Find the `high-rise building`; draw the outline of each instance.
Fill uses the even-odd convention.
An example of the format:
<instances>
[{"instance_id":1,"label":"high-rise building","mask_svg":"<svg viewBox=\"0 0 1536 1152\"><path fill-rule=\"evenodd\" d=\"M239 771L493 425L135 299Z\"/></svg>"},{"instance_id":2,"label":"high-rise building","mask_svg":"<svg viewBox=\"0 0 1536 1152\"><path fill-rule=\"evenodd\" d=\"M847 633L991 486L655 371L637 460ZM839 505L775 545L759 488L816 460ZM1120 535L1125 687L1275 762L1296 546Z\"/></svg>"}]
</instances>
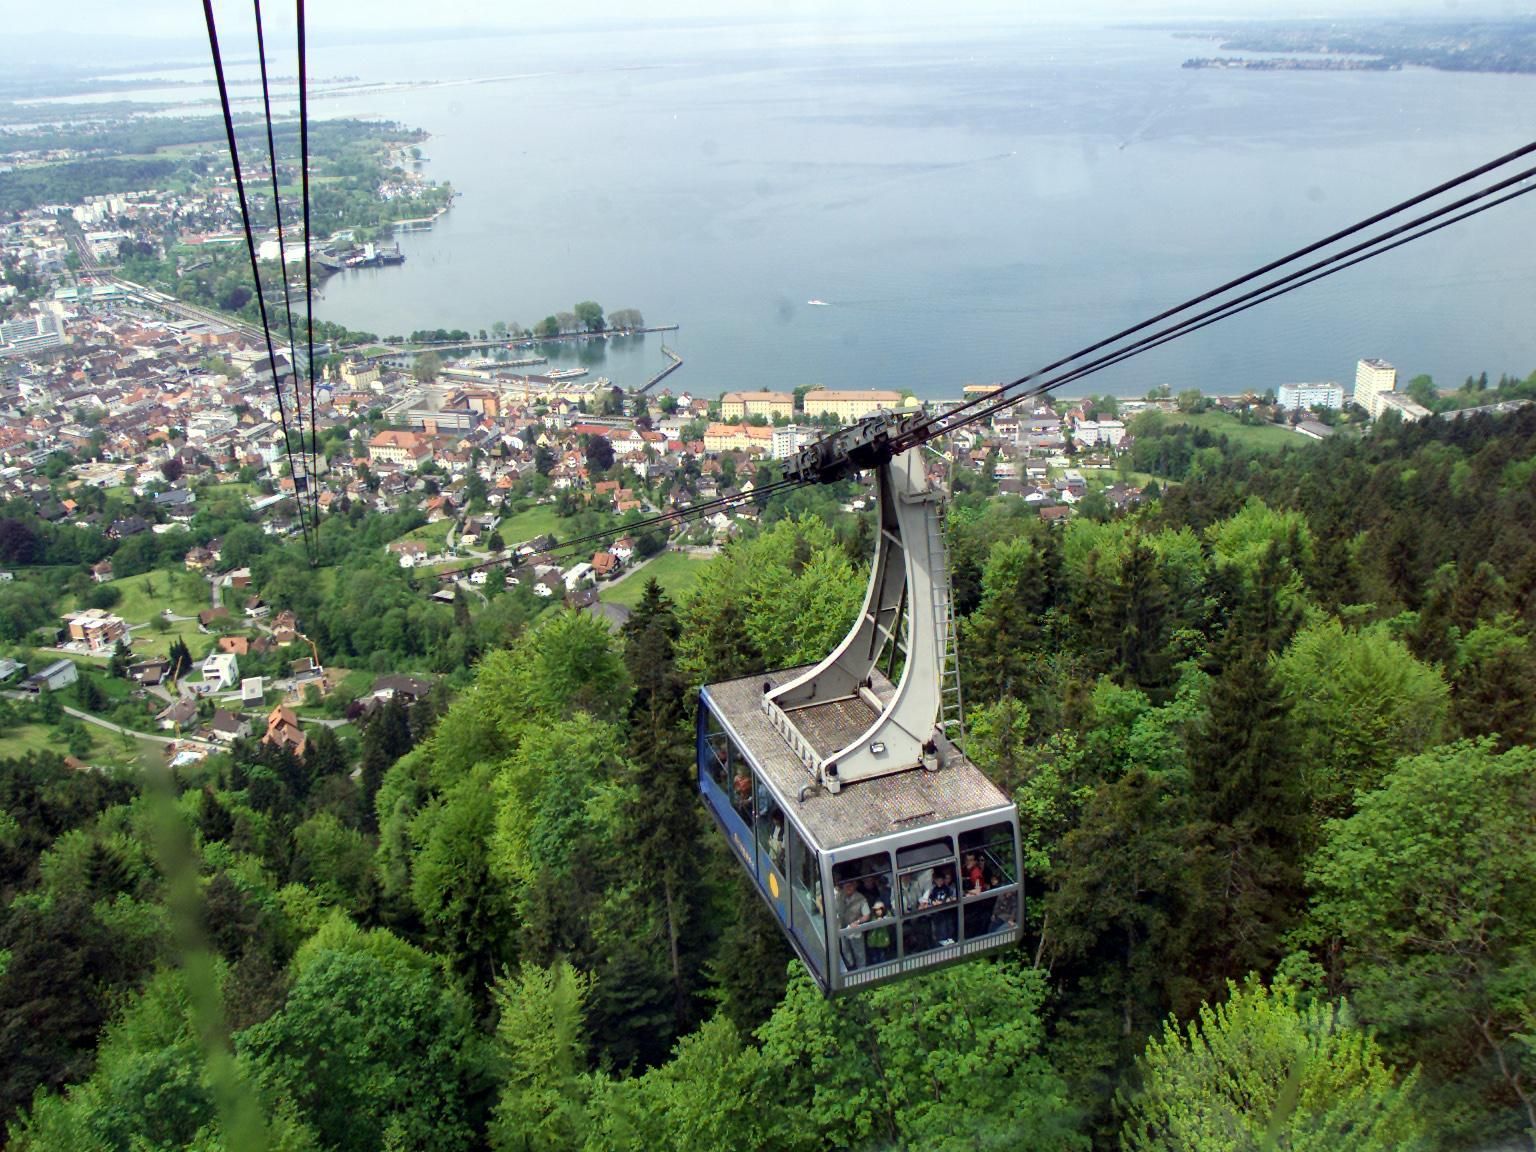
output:
<instances>
[{"instance_id":1,"label":"high-rise building","mask_svg":"<svg viewBox=\"0 0 1536 1152\"><path fill-rule=\"evenodd\" d=\"M1358 362L1353 398L1354 403L1367 411L1372 419L1379 417L1381 410L1380 396L1395 391L1397 374L1394 366L1383 360L1363 359Z\"/></svg>"}]
</instances>

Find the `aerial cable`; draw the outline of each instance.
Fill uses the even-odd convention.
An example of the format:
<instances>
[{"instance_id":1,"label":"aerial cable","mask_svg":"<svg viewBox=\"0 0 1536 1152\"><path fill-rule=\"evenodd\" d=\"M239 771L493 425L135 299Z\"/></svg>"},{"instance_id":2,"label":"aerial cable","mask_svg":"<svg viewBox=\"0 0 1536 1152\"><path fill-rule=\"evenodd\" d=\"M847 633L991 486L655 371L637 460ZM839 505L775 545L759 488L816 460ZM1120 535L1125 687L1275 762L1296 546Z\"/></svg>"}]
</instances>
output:
<instances>
[{"instance_id":1,"label":"aerial cable","mask_svg":"<svg viewBox=\"0 0 1536 1152\"><path fill-rule=\"evenodd\" d=\"M1161 322L1350 236L1536 151L1536 142L1531 142L1319 240L1302 247L1226 283L1202 293L1130 327L1087 346L1040 369L1002 385L1003 392L1017 387ZM947 413L922 420L918 426L930 425L993 400L995 393L963 403Z\"/></svg>"},{"instance_id":2,"label":"aerial cable","mask_svg":"<svg viewBox=\"0 0 1536 1152\"><path fill-rule=\"evenodd\" d=\"M1536 176L1535 166L1393 228L1154 333L1020 393L1003 396L995 392L972 402L984 405L959 422L950 419L960 408L942 415L913 430L911 443L920 443L980 421L996 413L1210 325L1450 226L1535 190L1536 184L1504 191ZM1047 370L1041 370L1021 379L1030 380ZM908 445L908 436L898 437L898 444ZM1490 200L1497 191L1506 193Z\"/></svg>"},{"instance_id":3,"label":"aerial cable","mask_svg":"<svg viewBox=\"0 0 1536 1152\"><path fill-rule=\"evenodd\" d=\"M307 350L311 422L311 450L310 487L318 554L320 510L318 489L315 480L318 463L318 437L316 415L312 263L311 210L310 182L305 1L296 0L297 23L298 88L304 242L305 246L304 260Z\"/></svg>"},{"instance_id":4,"label":"aerial cable","mask_svg":"<svg viewBox=\"0 0 1536 1152\"><path fill-rule=\"evenodd\" d=\"M242 219L243 228L262 322L263 333L269 353L269 363L276 381L277 372L275 350L262 287L249 207L241 167L234 123L231 113L228 91L217 34L216 23L211 0L203 0L207 28ZM288 444L288 424L281 388L277 387L276 395L285 450L291 454ZM301 507L300 524L304 537L306 555L310 553L308 529Z\"/></svg>"},{"instance_id":5,"label":"aerial cable","mask_svg":"<svg viewBox=\"0 0 1536 1152\"><path fill-rule=\"evenodd\" d=\"M1536 191L1536 183L1507 192L1503 195L1377 248L1315 272L1304 279L1281 286L1274 285L1242 303L1234 301L1201 321L1175 331L1170 329L1159 335L1042 383L1018 395L988 406L949 431L966 425L1122 362L1151 349L1162 345L1296 290L1512 200Z\"/></svg>"},{"instance_id":6,"label":"aerial cable","mask_svg":"<svg viewBox=\"0 0 1536 1152\"><path fill-rule=\"evenodd\" d=\"M302 527L305 523L305 504L310 499L309 490L312 486L309 466L303 455L304 428L302 394L298 380L297 348L287 270L287 250L278 175L278 157L276 152L261 7L261 0L253 0L253 5L272 191L277 232L284 305L289 344L290 365L294 382L294 405L299 438L301 469L295 471L291 446L285 441L285 451L295 488L295 499ZM312 566L318 562L318 544L311 550L309 531L304 528L305 546ZM275 390L280 394L283 388L275 363L273 369ZM259 279L257 285L258 295L263 291ZM314 413L311 409L310 422L313 427Z\"/></svg>"},{"instance_id":7,"label":"aerial cable","mask_svg":"<svg viewBox=\"0 0 1536 1152\"><path fill-rule=\"evenodd\" d=\"M1000 396L999 392L1011 389L1171 316L1275 270L1344 236L1352 235L1444 191L1536 149L1535 143L1372 217L1217 288L1013 382L992 393L916 424L894 440L898 452L953 432L1062 385L1087 376L1380 255L1536 190L1536 185L1511 188L1536 176L1536 167L1521 172L1258 287L1043 382L1020 394ZM698 518L718 508L742 503L743 495L720 498L559 543L553 552L666 523L681 523ZM808 478L785 478L754 490L751 499L813 483ZM439 574L451 577L497 565L498 560ZM961 421L952 420L956 412L976 408Z\"/></svg>"}]
</instances>

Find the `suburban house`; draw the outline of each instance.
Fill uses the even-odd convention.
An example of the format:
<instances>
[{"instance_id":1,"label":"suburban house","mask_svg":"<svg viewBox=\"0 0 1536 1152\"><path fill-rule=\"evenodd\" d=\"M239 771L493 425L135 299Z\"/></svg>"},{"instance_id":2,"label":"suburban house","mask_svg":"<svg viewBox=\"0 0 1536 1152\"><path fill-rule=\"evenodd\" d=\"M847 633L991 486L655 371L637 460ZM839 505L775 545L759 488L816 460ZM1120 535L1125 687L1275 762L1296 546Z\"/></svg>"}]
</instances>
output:
<instances>
[{"instance_id":1,"label":"suburban house","mask_svg":"<svg viewBox=\"0 0 1536 1152\"><path fill-rule=\"evenodd\" d=\"M430 692L433 687L433 681L401 674L390 674L381 676L375 680L370 694L381 701L396 697L406 704L412 704Z\"/></svg>"},{"instance_id":2,"label":"suburban house","mask_svg":"<svg viewBox=\"0 0 1536 1152\"><path fill-rule=\"evenodd\" d=\"M324 673L323 667L313 659L313 655L290 661L290 674L296 684L308 682L321 678Z\"/></svg>"},{"instance_id":3,"label":"suburban house","mask_svg":"<svg viewBox=\"0 0 1536 1152\"><path fill-rule=\"evenodd\" d=\"M180 730L189 728L194 725L198 714L196 700L190 697L183 697L170 705L157 714L156 719L163 730Z\"/></svg>"},{"instance_id":4,"label":"suburban house","mask_svg":"<svg viewBox=\"0 0 1536 1152\"><path fill-rule=\"evenodd\" d=\"M24 689L38 695L45 690L53 692L76 682L78 678L78 671L75 664L67 659L61 659L46 666L36 673L28 677L23 683Z\"/></svg>"},{"instance_id":5,"label":"suburban house","mask_svg":"<svg viewBox=\"0 0 1536 1152\"><path fill-rule=\"evenodd\" d=\"M208 727L212 737L220 742L231 743L238 739L250 735L250 724L243 716L223 709L217 709Z\"/></svg>"},{"instance_id":6,"label":"suburban house","mask_svg":"<svg viewBox=\"0 0 1536 1152\"><path fill-rule=\"evenodd\" d=\"M202 675L207 691L218 691L236 687L239 682L239 674L237 657L234 653L216 652L207 656L202 665Z\"/></svg>"},{"instance_id":7,"label":"suburban house","mask_svg":"<svg viewBox=\"0 0 1536 1152\"><path fill-rule=\"evenodd\" d=\"M163 682L169 670L169 661L164 659L153 659L130 665L128 669L128 678L138 683L151 686L159 685Z\"/></svg>"},{"instance_id":8,"label":"suburban house","mask_svg":"<svg viewBox=\"0 0 1536 1152\"><path fill-rule=\"evenodd\" d=\"M288 749L296 755L302 756L307 744L307 740L298 721L296 714L289 708L279 705L268 715L266 732L262 739L262 743Z\"/></svg>"}]
</instances>

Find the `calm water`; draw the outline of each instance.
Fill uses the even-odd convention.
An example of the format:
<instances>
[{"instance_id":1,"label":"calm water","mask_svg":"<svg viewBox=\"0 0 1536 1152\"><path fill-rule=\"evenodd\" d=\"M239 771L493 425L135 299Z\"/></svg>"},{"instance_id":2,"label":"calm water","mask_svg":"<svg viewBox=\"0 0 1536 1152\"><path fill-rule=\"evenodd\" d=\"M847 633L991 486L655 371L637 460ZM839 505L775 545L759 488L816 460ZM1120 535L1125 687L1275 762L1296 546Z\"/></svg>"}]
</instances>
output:
<instances>
[{"instance_id":1,"label":"calm water","mask_svg":"<svg viewBox=\"0 0 1536 1152\"><path fill-rule=\"evenodd\" d=\"M317 315L384 334L424 327L486 328L498 319L528 323L587 297L683 327L665 339L687 360L670 385L710 393L730 388L899 386L927 396L953 395L964 382L1009 378L1536 136L1536 78L1406 71L1380 74L1228 73L1180 70L1181 60L1208 49L1158 32L1123 30L908 34L785 24L775 28L551 34L314 52L314 72L395 81L455 81L320 101L318 113L380 115L427 129L428 173L464 193L432 233L403 235L404 267L341 275L327 284ZM1532 299L1536 204L1523 200L1099 376L1079 387L1137 395L1156 383L1227 390L1322 378L1352 380L1356 358L1377 355L1449 383L1476 371L1529 373L1536 365ZM595 367L622 384L637 384L663 364L655 335L636 350L610 350Z\"/></svg>"}]
</instances>

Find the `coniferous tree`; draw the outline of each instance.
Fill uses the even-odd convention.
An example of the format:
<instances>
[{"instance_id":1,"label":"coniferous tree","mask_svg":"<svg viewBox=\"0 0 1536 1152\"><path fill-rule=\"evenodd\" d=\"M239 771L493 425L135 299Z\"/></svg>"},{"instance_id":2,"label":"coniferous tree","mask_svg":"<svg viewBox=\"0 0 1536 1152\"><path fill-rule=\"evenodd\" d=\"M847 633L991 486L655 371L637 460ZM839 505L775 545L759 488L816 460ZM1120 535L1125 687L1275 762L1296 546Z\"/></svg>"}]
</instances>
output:
<instances>
[{"instance_id":1,"label":"coniferous tree","mask_svg":"<svg viewBox=\"0 0 1536 1152\"><path fill-rule=\"evenodd\" d=\"M635 1035L637 1022L653 1020L631 1054L646 1062L657 1062L695 1021L700 970L709 940L698 807L693 782L693 751L683 707L686 683L676 666L675 644L681 629L671 603L653 578L623 630L625 661L635 688L631 703L628 779L629 799L615 834L625 870L632 878L624 915L617 918L612 953L599 972L593 1008L596 1019Z\"/></svg>"},{"instance_id":2,"label":"coniferous tree","mask_svg":"<svg viewBox=\"0 0 1536 1152\"><path fill-rule=\"evenodd\" d=\"M193 666L193 659L184 639L178 636L172 643L168 652L169 666L167 678L173 680L178 679L190 672Z\"/></svg>"},{"instance_id":3,"label":"coniferous tree","mask_svg":"<svg viewBox=\"0 0 1536 1152\"><path fill-rule=\"evenodd\" d=\"M406 709L397 696L392 696L370 718L363 730L360 803L361 824L368 832L378 831L378 818L373 806L385 773L412 746L412 737Z\"/></svg>"},{"instance_id":4,"label":"coniferous tree","mask_svg":"<svg viewBox=\"0 0 1536 1152\"><path fill-rule=\"evenodd\" d=\"M1140 537L1132 537L1121 556L1118 573L1111 579L1100 579L1097 557L1091 559L1081 595L1085 601L1077 606L1077 615L1086 624L1085 637L1096 666L1126 685L1142 689L1156 702L1166 697L1174 678L1168 643L1172 619L1169 589L1159 569L1157 556Z\"/></svg>"},{"instance_id":5,"label":"coniferous tree","mask_svg":"<svg viewBox=\"0 0 1536 1152\"><path fill-rule=\"evenodd\" d=\"M125 678L129 667L132 663L132 653L120 637L116 644L109 662L109 674L115 678Z\"/></svg>"},{"instance_id":6,"label":"coniferous tree","mask_svg":"<svg viewBox=\"0 0 1536 1152\"><path fill-rule=\"evenodd\" d=\"M1189 737L1189 757L1196 809L1207 823L1208 854L1203 858L1209 900L1205 930L1200 934L1195 965L1209 993L1217 993L1225 980L1238 978L1252 970L1268 971L1279 958L1282 940L1300 914L1301 870L1306 840L1306 802L1292 736L1290 712L1263 648L1256 642L1228 661L1225 670L1211 681L1206 694L1206 713Z\"/></svg>"}]
</instances>

